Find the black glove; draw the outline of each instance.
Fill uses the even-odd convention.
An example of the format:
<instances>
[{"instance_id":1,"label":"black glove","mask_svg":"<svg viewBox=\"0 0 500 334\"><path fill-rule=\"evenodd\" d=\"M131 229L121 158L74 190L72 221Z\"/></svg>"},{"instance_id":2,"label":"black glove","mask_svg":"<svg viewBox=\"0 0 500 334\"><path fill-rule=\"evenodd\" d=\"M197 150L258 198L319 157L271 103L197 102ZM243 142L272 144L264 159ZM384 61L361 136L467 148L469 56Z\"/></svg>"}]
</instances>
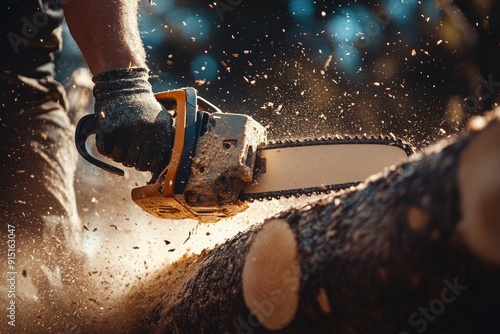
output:
<instances>
[{"instance_id":1,"label":"black glove","mask_svg":"<svg viewBox=\"0 0 500 334\"><path fill-rule=\"evenodd\" d=\"M174 133L171 116L161 104L155 99L148 77L147 69L141 68L109 70L93 77L95 85L93 91L95 99L95 113L97 117L96 145L99 152L117 162L121 162L124 166L133 167L141 171L151 171L154 180L167 165L170 159Z\"/></svg>"}]
</instances>

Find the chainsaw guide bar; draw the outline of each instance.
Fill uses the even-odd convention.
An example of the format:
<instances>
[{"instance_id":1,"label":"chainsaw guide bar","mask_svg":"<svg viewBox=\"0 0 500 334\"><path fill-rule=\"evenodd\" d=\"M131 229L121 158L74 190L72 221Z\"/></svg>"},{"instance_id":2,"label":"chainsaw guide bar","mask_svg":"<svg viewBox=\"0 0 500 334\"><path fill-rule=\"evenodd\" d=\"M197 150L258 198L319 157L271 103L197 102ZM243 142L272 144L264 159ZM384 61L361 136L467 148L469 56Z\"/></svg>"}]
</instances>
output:
<instances>
[{"instance_id":1,"label":"chainsaw guide bar","mask_svg":"<svg viewBox=\"0 0 500 334\"><path fill-rule=\"evenodd\" d=\"M254 184L248 186L239 198L246 201L278 199L282 197L287 197L325 193L336 191L357 185L371 175L381 171L386 167L404 160L415 151L409 142L392 136L344 136L286 141L278 141L270 143L258 150L256 163ZM272 171L274 174L267 177L263 176ZM294 181L298 186L294 188ZM274 161L269 161L270 157ZM311 186L315 182L316 186Z\"/></svg>"}]
</instances>

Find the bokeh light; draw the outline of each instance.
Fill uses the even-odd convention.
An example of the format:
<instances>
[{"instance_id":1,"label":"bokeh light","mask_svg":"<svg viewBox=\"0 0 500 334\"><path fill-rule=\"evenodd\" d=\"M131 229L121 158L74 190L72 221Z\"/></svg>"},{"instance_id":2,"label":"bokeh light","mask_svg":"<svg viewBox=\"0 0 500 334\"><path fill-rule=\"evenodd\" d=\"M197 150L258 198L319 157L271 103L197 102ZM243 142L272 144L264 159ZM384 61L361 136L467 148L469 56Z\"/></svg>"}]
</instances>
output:
<instances>
[{"instance_id":1,"label":"bokeh light","mask_svg":"<svg viewBox=\"0 0 500 334\"><path fill-rule=\"evenodd\" d=\"M209 82L214 81L217 77L218 69L218 65L216 60L212 56L208 55L202 55L197 57L192 61L191 66L191 73L195 80L200 80Z\"/></svg>"},{"instance_id":2,"label":"bokeh light","mask_svg":"<svg viewBox=\"0 0 500 334\"><path fill-rule=\"evenodd\" d=\"M384 0L382 2L392 21L399 23L404 23L408 24L412 19L412 17L416 10L419 4L419 0Z\"/></svg>"},{"instance_id":3,"label":"bokeh light","mask_svg":"<svg viewBox=\"0 0 500 334\"><path fill-rule=\"evenodd\" d=\"M294 15L296 19L300 21L312 19L314 14L314 5L313 0L290 0L289 3L289 11Z\"/></svg>"}]
</instances>

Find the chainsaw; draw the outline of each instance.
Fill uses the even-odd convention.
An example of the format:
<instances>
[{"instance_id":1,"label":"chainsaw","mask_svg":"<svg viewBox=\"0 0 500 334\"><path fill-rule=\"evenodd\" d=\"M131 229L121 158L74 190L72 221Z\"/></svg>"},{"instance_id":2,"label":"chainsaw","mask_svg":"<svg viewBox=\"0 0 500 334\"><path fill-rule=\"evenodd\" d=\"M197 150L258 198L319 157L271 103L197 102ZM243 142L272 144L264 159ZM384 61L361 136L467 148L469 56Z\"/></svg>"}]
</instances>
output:
<instances>
[{"instance_id":1,"label":"chainsaw","mask_svg":"<svg viewBox=\"0 0 500 334\"><path fill-rule=\"evenodd\" d=\"M213 222L236 214L245 210L249 201L336 191L352 186L391 165L406 159L414 151L410 144L393 136L365 137L349 136L293 141L268 142L266 129L259 123L247 115L223 112L216 106L198 95L194 88L185 88L155 94L157 100L165 106L175 104L175 131L173 148L169 164L157 178L150 183L132 190L132 200L146 211L157 217L171 219L197 219L203 222ZM76 131L76 146L81 156L91 163L107 171L124 176L124 171L92 156L85 145L88 137L96 132L95 115L86 115L79 121Z\"/></svg>"}]
</instances>

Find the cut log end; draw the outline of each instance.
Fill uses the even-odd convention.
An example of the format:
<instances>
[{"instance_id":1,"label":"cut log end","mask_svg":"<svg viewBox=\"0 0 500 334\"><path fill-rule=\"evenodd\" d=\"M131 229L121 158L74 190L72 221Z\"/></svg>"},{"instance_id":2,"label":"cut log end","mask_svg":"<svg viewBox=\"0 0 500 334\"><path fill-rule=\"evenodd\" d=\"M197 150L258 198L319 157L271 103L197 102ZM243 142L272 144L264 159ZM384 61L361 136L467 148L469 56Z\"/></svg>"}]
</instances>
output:
<instances>
[{"instance_id":1,"label":"cut log end","mask_svg":"<svg viewBox=\"0 0 500 334\"><path fill-rule=\"evenodd\" d=\"M242 283L244 300L251 313L256 316L262 325L269 330L278 330L287 326L295 317L299 302L300 267L297 250L297 242L294 234L287 222L281 219L273 219L265 224L261 230L257 233L246 257L242 275Z\"/></svg>"},{"instance_id":2,"label":"cut log end","mask_svg":"<svg viewBox=\"0 0 500 334\"><path fill-rule=\"evenodd\" d=\"M458 184L460 192L462 217L457 230L472 252L484 260L500 264L500 245L498 241L500 237L500 121L491 125L476 137L464 151L461 157L458 173ZM476 119L475 123L480 124L481 120ZM500 113L496 112L497 118Z\"/></svg>"}]
</instances>

